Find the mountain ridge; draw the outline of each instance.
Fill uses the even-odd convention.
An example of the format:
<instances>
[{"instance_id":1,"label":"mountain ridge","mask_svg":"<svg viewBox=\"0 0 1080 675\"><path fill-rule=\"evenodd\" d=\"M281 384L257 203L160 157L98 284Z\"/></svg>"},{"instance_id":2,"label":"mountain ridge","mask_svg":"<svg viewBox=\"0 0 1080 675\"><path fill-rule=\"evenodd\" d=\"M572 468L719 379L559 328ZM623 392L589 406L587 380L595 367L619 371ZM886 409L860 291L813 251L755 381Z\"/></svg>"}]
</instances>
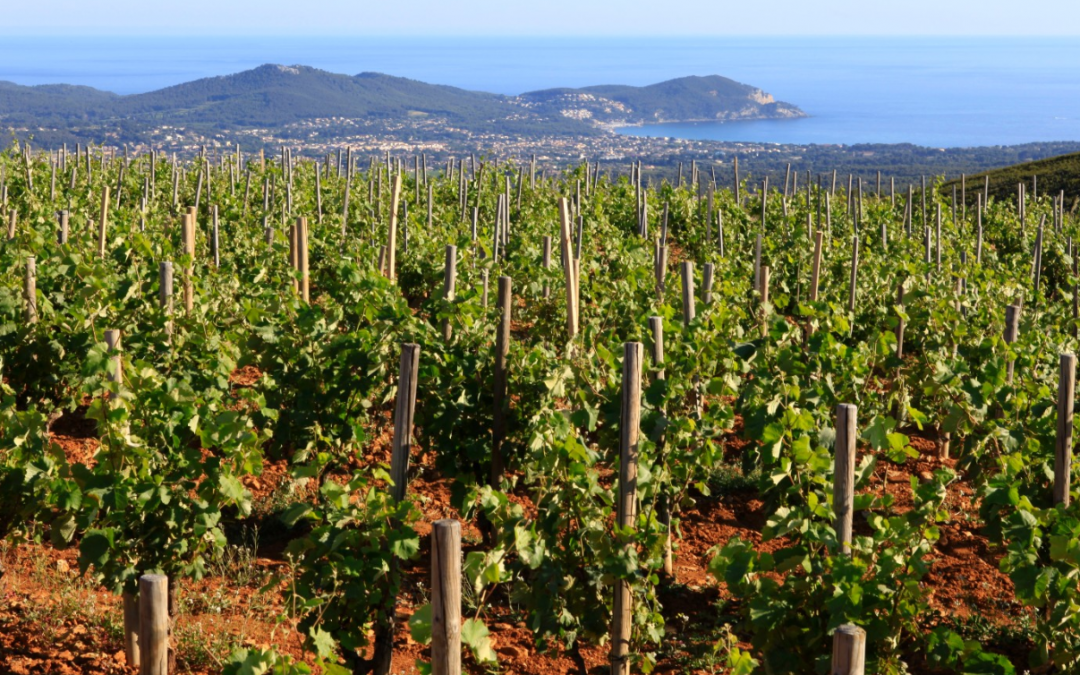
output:
<instances>
[{"instance_id":1,"label":"mountain ridge","mask_svg":"<svg viewBox=\"0 0 1080 675\"><path fill-rule=\"evenodd\" d=\"M595 135L616 126L678 121L790 118L806 116L798 107L778 100L758 88L715 75L678 78L646 86L614 85L539 90L512 96L470 90L369 71L346 75L301 65L265 64L236 73L199 79L144 93L121 95L89 87L58 84L29 86L0 81L0 125L11 127L53 127L66 130L89 124L137 126L191 126L222 129L278 128L317 119L338 118L362 120L368 124L416 123L438 119L448 126L472 133L502 133L524 135Z\"/></svg>"}]
</instances>

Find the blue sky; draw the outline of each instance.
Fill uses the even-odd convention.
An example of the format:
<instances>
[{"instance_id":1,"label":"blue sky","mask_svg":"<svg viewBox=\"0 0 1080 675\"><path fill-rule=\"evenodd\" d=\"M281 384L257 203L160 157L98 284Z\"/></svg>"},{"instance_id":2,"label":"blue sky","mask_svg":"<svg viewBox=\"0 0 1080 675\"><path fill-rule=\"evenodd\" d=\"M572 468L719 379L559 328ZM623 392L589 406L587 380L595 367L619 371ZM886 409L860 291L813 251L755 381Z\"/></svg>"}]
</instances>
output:
<instances>
[{"instance_id":1,"label":"blue sky","mask_svg":"<svg viewBox=\"0 0 1080 675\"><path fill-rule=\"evenodd\" d=\"M1003 0L901 0L893 2L782 0L683 0L671 3L648 0L545 0L540 2L515 0L322 0L314 3L291 0L187 0L182 3L161 3L150 0L110 0L101 3L82 0L39 0L35 2L5 2L1 11L5 34L123 34L137 31L143 35L186 34L264 35L369 35L373 34L480 35L1024 35L1080 35L1080 0L1028 0L1020 3Z\"/></svg>"}]
</instances>

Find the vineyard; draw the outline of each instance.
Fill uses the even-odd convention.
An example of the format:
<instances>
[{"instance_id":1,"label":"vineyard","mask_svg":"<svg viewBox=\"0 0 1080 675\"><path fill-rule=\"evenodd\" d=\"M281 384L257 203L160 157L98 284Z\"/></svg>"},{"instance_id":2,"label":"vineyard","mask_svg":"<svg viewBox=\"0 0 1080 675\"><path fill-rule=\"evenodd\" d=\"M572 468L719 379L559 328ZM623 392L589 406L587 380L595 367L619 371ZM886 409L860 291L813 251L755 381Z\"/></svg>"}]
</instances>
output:
<instances>
[{"instance_id":1,"label":"vineyard","mask_svg":"<svg viewBox=\"0 0 1080 675\"><path fill-rule=\"evenodd\" d=\"M1080 510L1070 498L1078 303L1073 221L1063 194L1041 194L1031 177L1007 200L969 182L952 188L790 173L781 187L734 168L685 167L673 183L610 173L593 162L546 172L533 163L335 155L313 159L206 151L190 159L89 149L42 151L16 145L0 155L0 497L0 671L30 673L302 673L864 673L919 673L1074 673L1080 663Z\"/></svg>"}]
</instances>

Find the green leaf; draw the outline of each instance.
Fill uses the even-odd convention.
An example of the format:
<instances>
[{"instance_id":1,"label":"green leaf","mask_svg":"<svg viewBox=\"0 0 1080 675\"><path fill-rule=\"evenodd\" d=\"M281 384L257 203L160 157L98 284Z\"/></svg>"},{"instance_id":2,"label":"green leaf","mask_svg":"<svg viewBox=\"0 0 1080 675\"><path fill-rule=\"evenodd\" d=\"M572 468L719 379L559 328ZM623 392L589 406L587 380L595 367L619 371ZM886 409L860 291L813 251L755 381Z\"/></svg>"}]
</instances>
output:
<instances>
[{"instance_id":1,"label":"green leaf","mask_svg":"<svg viewBox=\"0 0 1080 675\"><path fill-rule=\"evenodd\" d=\"M428 603L415 610L415 611L409 619L409 627L412 638L415 642L423 645L427 645L431 642L432 636L432 605Z\"/></svg>"},{"instance_id":2,"label":"green leaf","mask_svg":"<svg viewBox=\"0 0 1080 675\"><path fill-rule=\"evenodd\" d=\"M312 626L308 632L311 646L315 650L318 657L324 659L330 657L336 650L337 644L332 635L318 626Z\"/></svg>"},{"instance_id":3,"label":"green leaf","mask_svg":"<svg viewBox=\"0 0 1080 675\"><path fill-rule=\"evenodd\" d=\"M80 569L84 572L91 566L101 568L109 559L111 550L114 544L115 532L111 529L89 530L80 543L79 548L80 552L79 561Z\"/></svg>"},{"instance_id":4,"label":"green leaf","mask_svg":"<svg viewBox=\"0 0 1080 675\"><path fill-rule=\"evenodd\" d=\"M497 656L492 646L489 631L484 623L478 619L466 619L463 624L461 630L461 637L463 641L470 649L478 662L493 664L498 662Z\"/></svg>"},{"instance_id":5,"label":"green leaf","mask_svg":"<svg viewBox=\"0 0 1080 675\"><path fill-rule=\"evenodd\" d=\"M419 536L410 528L395 528L390 531L389 538L391 552L398 558L403 559L410 559L418 553L419 545Z\"/></svg>"},{"instance_id":6,"label":"green leaf","mask_svg":"<svg viewBox=\"0 0 1080 675\"><path fill-rule=\"evenodd\" d=\"M727 658L727 665L730 670L731 675L751 675L760 664L747 652L733 646L729 652Z\"/></svg>"}]
</instances>

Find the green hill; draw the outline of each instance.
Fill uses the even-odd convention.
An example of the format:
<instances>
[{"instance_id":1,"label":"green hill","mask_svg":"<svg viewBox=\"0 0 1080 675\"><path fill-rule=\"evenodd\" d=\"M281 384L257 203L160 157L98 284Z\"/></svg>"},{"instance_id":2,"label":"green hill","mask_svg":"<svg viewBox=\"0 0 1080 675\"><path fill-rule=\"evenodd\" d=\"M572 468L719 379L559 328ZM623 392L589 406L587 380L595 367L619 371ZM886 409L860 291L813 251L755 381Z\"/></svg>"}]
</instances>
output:
<instances>
[{"instance_id":1,"label":"green hill","mask_svg":"<svg viewBox=\"0 0 1080 675\"><path fill-rule=\"evenodd\" d=\"M122 96L85 87L58 85L28 87L0 81L0 125L13 128L73 128L121 126L130 132L168 125L223 130L262 128L272 129L316 119L339 118L362 121L366 125L438 120L439 125L426 131L432 136L454 128L475 133L497 133L527 136L599 134L602 125L617 121L632 123L667 120L730 119L803 116L796 107L777 102L760 90L717 76L684 78L645 87L607 86L534 92L512 97L467 90L374 73L347 76L304 66L265 65L236 74L202 79L147 93Z\"/></svg>"},{"instance_id":2,"label":"green hill","mask_svg":"<svg viewBox=\"0 0 1080 675\"><path fill-rule=\"evenodd\" d=\"M772 96L759 89L719 76L685 77L643 87L604 85L573 89L552 89L523 94L517 98L532 110L573 115L607 124L639 124L678 121L722 121L742 119L787 118L806 117L805 113L791 104L775 101Z\"/></svg>"},{"instance_id":3,"label":"green hill","mask_svg":"<svg viewBox=\"0 0 1080 675\"><path fill-rule=\"evenodd\" d=\"M974 204L977 192L982 190L989 176L989 194L997 199L1016 198L1018 183L1025 183L1027 190L1031 191L1033 177L1037 177L1037 187L1039 195L1057 194L1063 189L1071 198L1080 184L1080 153L1073 153L1014 165L967 176L968 201ZM955 179L942 184L942 192L950 195L954 186L960 187L961 180Z\"/></svg>"}]
</instances>

